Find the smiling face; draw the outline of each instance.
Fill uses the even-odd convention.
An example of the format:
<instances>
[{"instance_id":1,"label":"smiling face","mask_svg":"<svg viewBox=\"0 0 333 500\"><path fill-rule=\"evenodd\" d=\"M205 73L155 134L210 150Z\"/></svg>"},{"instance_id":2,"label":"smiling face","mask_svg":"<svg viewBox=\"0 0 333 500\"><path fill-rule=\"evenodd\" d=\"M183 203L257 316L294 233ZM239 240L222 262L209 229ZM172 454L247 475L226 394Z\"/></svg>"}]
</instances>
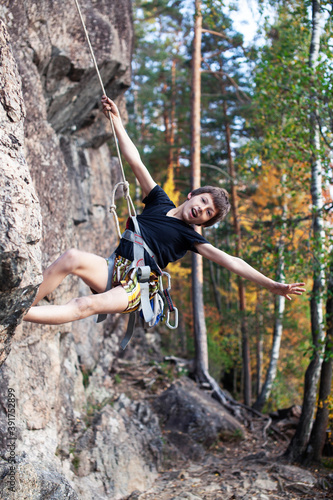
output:
<instances>
[{"instance_id":1,"label":"smiling face","mask_svg":"<svg viewBox=\"0 0 333 500\"><path fill-rule=\"evenodd\" d=\"M212 195L209 193L204 193L197 195L193 196L192 193L188 193L188 198L184 206L183 220L189 224L193 224L200 225L207 223L211 218L215 216L217 212L214 204Z\"/></svg>"}]
</instances>

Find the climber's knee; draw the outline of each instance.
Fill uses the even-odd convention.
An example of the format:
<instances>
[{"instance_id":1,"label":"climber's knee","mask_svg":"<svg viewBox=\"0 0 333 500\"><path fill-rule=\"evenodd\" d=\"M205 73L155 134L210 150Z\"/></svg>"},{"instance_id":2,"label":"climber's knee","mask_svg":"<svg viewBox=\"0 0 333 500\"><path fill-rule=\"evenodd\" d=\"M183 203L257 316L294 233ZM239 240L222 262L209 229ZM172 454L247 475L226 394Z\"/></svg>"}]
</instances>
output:
<instances>
[{"instance_id":1,"label":"climber's knee","mask_svg":"<svg viewBox=\"0 0 333 500\"><path fill-rule=\"evenodd\" d=\"M72 248L68 250L61 256L62 264L63 269L66 274L70 274L75 272L78 268L80 265L80 260L81 254L82 252L74 248Z\"/></svg>"},{"instance_id":2,"label":"climber's knee","mask_svg":"<svg viewBox=\"0 0 333 500\"><path fill-rule=\"evenodd\" d=\"M68 303L73 307L74 311L75 319L77 320L86 318L94 314L95 314L94 302L93 297L87 296L83 297L81 297L73 299Z\"/></svg>"}]
</instances>

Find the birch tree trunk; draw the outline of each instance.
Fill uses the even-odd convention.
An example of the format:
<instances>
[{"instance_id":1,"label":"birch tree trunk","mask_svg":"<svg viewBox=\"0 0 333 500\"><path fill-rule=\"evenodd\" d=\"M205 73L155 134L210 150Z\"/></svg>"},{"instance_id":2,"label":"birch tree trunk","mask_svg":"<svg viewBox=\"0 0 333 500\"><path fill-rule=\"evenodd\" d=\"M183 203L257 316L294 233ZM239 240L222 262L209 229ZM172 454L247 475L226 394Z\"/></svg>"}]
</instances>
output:
<instances>
[{"instance_id":1,"label":"birch tree trunk","mask_svg":"<svg viewBox=\"0 0 333 500\"><path fill-rule=\"evenodd\" d=\"M333 360L333 251L332 249L331 258L330 269L327 286L326 319L327 317L327 333L325 345L325 355L321 371L319 395L316 418L313 427L306 455L308 463L313 460L318 462L321 460L322 452L325 442L329 418L329 410L328 401L331 391Z\"/></svg>"},{"instance_id":2,"label":"birch tree trunk","mask_svg":"<svg viewBox=\"0 0 333 500\"><path fill-rule=\"evenodd\" d=\"M323 316L323 301L324 279L323 257L324 237L322 209L323 205L322 192L322 181L321 162L319 153L320 145L320 133L319 126L316 116L316 108L317 98L314 92L311 96L312 108L310 122L310 132L312 152L311 169L311 197L312 195L314 254L313 285L310 305L311 313L311 322L312 340L314 347L312 358L305 375L304 394L301 418L293 438L287 450L286 454L291 461L302 461L311 433L316 401L317 388L322 362L324 339ZM320 4L318 0L312 0L312 35L310 49L309 66L314 71L317 65L320 45L320 23L321 19Z\"/></svg>"},{"instance_id":3,"label":"birch tree trunk","mask_svg":"<svg viewBox=\"0 0 333 500\"><path fill-rule=\"evenodd\" d=\"M267 370L266 378L261 391L256 401L252 407L260 412L270 395L277 371L277 366L279 358L280 347L283 329L282 321L283 319L285 304L285 297L275 297L275 319L273 335L273 340L271 353L269 366Z\"/></svg>"},{"instance_id":4,"label":"birch tree trunk","mask_svg":"<svg viewBox=\"0 0 333 500\"><path fill-rule=\"evenodd\" d=\"M274 305L275 313L273 335L273 339L270 360L266 375L265 381L258 397L253 406L255 409L261 411L270 395L277 371L277 366L279 358L281 341L283 330L283 319L285 307L285 297L280 296L276 296ZM283 202L282 215L283 224L282 227L282 233L279 241L277 250L278 256L278 267L276 275L276 280L283 283L285 281L284 270L285 263L284 262L284 254L285 242L284 238L285 222L287 215L287 207L285 202ZM282 176L282 183L285 180Z\"/></svg>"},{"instance_id":5,"label":"birch tree trunk","mask_svg":"<svg viewBox=\"0 0 333 500\"><path fill-rule=\"evenodd\" d=\"M239 301L239 307L241 322L242 348L243 385L243 395L245 405L251 405L251 377L250 354L248 328L246 313L246 305L245 288L243 278L237 277ZM230 125L228 119L228 112L226 99L223 100L223 108L225 124L226 139L229 168L229 173L231 180L231 192L232 206L233 224L236 237L236 256L241 257L241 231L238 204L238 197L236 187L237 182L236 175L231 148L231 136ZM221 89L222 95L226 95L224 83L222 81Z\"/></svg>"},{"instance_id":6,"label":"birch tree trunk","mask_svg":"<svg viewBox=\"0 0 333 500\"><path fill-rule=\"evenodd\" d=\"M195 22L192 63L192 84L191 107L191 189L193 190L200 187L201 179L200 156L200 111L201 89L201 49L202 25L201 4L200 0L195 0ZM203 293L203 264L201 255L192 252L192 300L194 327L196 375L199 381L205 382L208 371L208 358L207 335L204 310Z\"/></svg>"}]
</instances>

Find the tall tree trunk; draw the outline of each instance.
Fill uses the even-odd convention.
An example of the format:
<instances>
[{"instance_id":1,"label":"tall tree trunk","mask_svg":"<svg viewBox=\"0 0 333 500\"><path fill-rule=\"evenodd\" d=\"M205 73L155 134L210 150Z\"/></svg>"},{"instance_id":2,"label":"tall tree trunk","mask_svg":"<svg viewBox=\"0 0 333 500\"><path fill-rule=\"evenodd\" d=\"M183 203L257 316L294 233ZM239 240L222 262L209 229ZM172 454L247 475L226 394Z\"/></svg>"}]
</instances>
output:
<instances>
[{"instance_id":1,"label":"tall tree trunk","mask_svg":"<svg viewBox=\"0 0 333 500\"><path fill-rule=\"evenodd\" d=\"M313 426L309 443L306 453L306 460L309 462L313 460L320 462L325 441L328 426L329 414L328 399L331 392L333 361L333 249L332 249L329 275L327 285L326 319L327 323L327 333L325 347L325 355L321 371L319 395L316 418Z\"/></svg>"},{"instance_id":2,"label":"tall tree trunk","mask_svg":"<svg viewBox=\"0 0 333 500\"><path fill-rule=\"evenodd\" d=\"M170 128L169 147L170 145L169 154L169 162L168 169L172 170L172 175L174 175L174 146L175 140L176 118L176 109L175 111L176 105L176 59L174 58L172 62L171 77L171 101L170 124Z\"/></svg>"},{"instance_id":3,"label":"tall tree trunk","mask_svg":"<svg viewBox=\"0 0 333 500\"><path fill-rule=\"evenodd\" d=\"M284 297L275 297L275 319L273 335L273 340L271 353L269 366L267 370L266 378L261 391L256 401L253 406L255 410L261 410L269 397L272 389L273 383L275 379L277 370L277 366L283 329L282 323L284 311L285 301Z\"/></svg>"},{"instance_id":4,"label":"tall tree trunk","mask_svg":"<svg viewBox=\"0 0 333 500\"><path fill-rule=\"evenodd\" d=\"M213 290L214 299L216 307L221 318L222 314L222 304L221 295L218 289L219 284L217 283L219 282L218 275L216 275L215 271L215 267L212 261L209 260L209 269L210 279ZM216 231L214 235L215 242L215 246L218 247L216 235ZM205 231L203 228L203 236L206 237Z\"/></svg>"},{"instance_id":5,"label":"tall tree trunk","mask_svg":"<svg viewBox=\"0 0 333 500\"><path fill-rule=\"evenodd\" d=\"M226 307L227 311L230 311L232 306L232 301L231 296L232 298L232 293L231 272L228 270L226 270L227 279L225 281L225 288L227 293L226 296ZM226 235L226 248L230 248L229 230L227 228Z\"/></svg>"},{"instance_id":6,"label":"tall tree trunk","mask_svg":"<svg viewBox=\"0 0 333 500\"><path fill-rule=\"evenodd\" d=\"M283 319L285 307L285 297L280 296L276 296L274 305L275 313L273 335L273 339L270 360L265 379L262 389L256 401L253 406L256 409L261 411L270 395L277 371L277 366L279 358L281 341L283 330ZM276 280L279 282L285 282L284 269L284 253L285 243L284 239L285 223L287 212L287 207L285 202L283 202L282 215L283 224L282 227L282 233L277 247L278 261Z\"/></svg>"},{"instance_id":7,"label":"tall tree trunk","mask_svg":"<svg viewBox=\"0 0 333 500\"><path fill-rule=\"evenodd\" d=\"M170 112L167 105L164 105L163 116L165 131L165 139L169 149L168 157L167 178L163 188L175 204L178 205L179 199L179 194L175 188L175 183L174 179L175 175L175 160L176 156L174 153L176 122L175 118L176 114L175 110L176 102L176 90L175 86L176 82L175 75L176 77L176 60L173 58L171 73L171 87ZM163 87L163 93L167 93L167 84L165 83Z\"/></svg>"},{"instance_id":8,"label":"tall tree trunk","mask_svg":"<svg viewBox=\"0 0 333 500\"><path fill-rule=\"evenodd\" d=\"M170 143L170 120L168 110L168 106L167 108L166 102L164 102L163 113L164 131L165 141L168 146ZM168 83L164 82L162 92L163 94L167 94L167 84Z\"/></svg>"},{"instance_id":9,"label":"tall tree trunk","mask_svg":"<svg viewBox=\"0 0 333 500\"><path fill-rule=\"evenodd\" d=\"M195 0L195 24L193 45L192 68L192 84L191 107L191 190L200 187L201 178L200 157L200 111L201 89L201 49L202 25L201 4L200 0ZM195 347L196 377L202 382L206 381L205 373L208 373L208 358L207 335L205 320L203 296L203 268L202 257L198 254L192 252L192 300L194 325Z\"/></svg>"},{"instance_id":10,"label":"tall tree trunk","mask_svg":"<svg viewBox=\"0 0 333 500\"><path fill-rule=\"evenodd\" d=\"M238 277L237 281L238 285L239 305L241 324L242 346L243 382L243 392L244 402L247 406L251 404L251 377L250 354L248 328L246 313L246 306L245 287L242 278ZM223 106L225 125L226 139L229 168L229 173L231 180L231 190L232 206L233 224L236 237L236 256L241 257L241 231L238 204L238 197L236 187L237 182L236 175L231 148L231 136L230 125L228 119L228 111L227 107L225 86L223 82L221 90L224 97Z\"/></svg>"},{"instance_id":11,"label":"tall tree trunk","mask_svg":"<svg viewBox=\"0 0 333 500\"><path fill-rule=\"evenodd\" d=\"M216 307L220 316L222 315L222 310L221 295L218 289L218 287L214 272L214 265L212 261L209 261L209 267L211 284L212 284L214 298Z\"/></svg>"},{"instance_id":12,"label":"tall tree trunk","mask_svg":"<svg viewBox=\"0 0 333 500\"><path fill-rule=\"evenodd\" d=\"M291 461L302 461L311 433L316 402L317 388L322 362L324 340L323 317L323 300L324 280L323 257L323 247L324 237L322 209L323 205L322 194L322 178L320 154L320 132L316 114L316 96L314 92L311 96L312 108L310 123L310 133L312 150L311 171L311 189L313 216L314 261L312 294L310 303L312 340L314 347L312 358L305 375L303 403L301 417L294 436L287 450L286 454ZM312 34L309 63L310 67L314 73L318 60L320 40L320 4L318 0L312 0Z\"/></svg>"},{"instance_id":13,"label":"tall tree trunk","mask_svg":"<svg viewBox=\"0 0 333 500\"><path fill-rule=\"evenodd\" d=\"M256 343L257 374L256 387L256 396L258 397L261 391L262 387L262 382L261 384L262 379L263 363L263 317L261 309L262 299L262 293L260 289L257 294L256 319L257 340Z\"/></svg>"}]
</instances>

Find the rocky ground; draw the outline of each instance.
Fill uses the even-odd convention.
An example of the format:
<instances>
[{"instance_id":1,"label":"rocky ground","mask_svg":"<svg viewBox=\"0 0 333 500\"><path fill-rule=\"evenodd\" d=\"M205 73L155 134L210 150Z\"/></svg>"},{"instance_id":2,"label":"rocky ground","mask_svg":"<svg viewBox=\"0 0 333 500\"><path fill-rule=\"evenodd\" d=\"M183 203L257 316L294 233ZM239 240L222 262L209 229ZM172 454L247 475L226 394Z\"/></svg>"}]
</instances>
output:
<instances>
[{"instance_id":1,"label":"rocky ground","mask_svg":"<svg viewBox=\"0 0 333 500\"><path fill-rule=\"evenodd\" d=\"M307 469L285 463L281 456L288 442L276 433L264 435L263 428L263 420L253 419L245 434L237 433L232 437L217 440L194 461L182 456L168 439L168 430L163 430L165 444L164 457L159 473L159 477L151 488L146 492L135 491L123 500L241 500L255 500L304 499L308 500L333 499L333 470L321 467ZM124 394L133 400L146 400L153 404L154 400L177 379L176 368L169 364L136 363L120 360L114 375L117 382L118 395Z\"/></svg>"}]
</instances>

